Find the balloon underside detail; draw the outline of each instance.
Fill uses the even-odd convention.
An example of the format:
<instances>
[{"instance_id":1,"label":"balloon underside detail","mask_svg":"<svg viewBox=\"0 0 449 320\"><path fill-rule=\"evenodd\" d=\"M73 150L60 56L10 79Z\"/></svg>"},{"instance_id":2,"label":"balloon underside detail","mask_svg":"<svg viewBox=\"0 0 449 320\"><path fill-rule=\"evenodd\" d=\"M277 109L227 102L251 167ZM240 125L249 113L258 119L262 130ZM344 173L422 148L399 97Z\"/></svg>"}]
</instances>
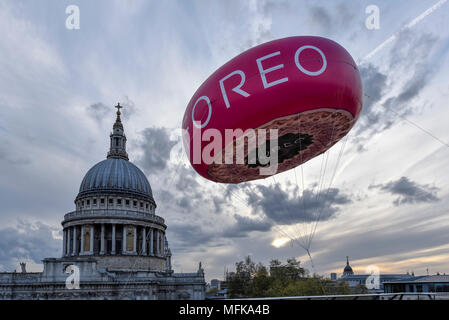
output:
<instances>
[{"instance_id":1,"label":"balloon underside detail","mask_svg":"<svg viewBox=\"0 0 449 320\"><path fill-rule=\"evenodd\" d=\"M345 110L328 108L320 108L275 119L255 128L256 136L259 129L266 129L267 143L270 139L270 129L278 129L278 168L275 174L286 171L300 165L321 154L330 148L348 133L352 127L355 119L351 113ZM234 184L268 177L271 175L260 175L260 167L269 166L258 163L248 163L248 158L252 158L258 152L256 143L251 143L246 136L241 136L223 148L221 152L215 156L214 161L208 168L208 173L211 179L217 182ZM236 150L242 150L244 143L244 156L245 162L238 164L236 160ZM233 148L233 152L224 152L229 148ZM230 154L234 159L226 159ZM255 147L248 151L248 146ZM216 162L221 158L221 164Z\"/></svg>"}]
</instances>

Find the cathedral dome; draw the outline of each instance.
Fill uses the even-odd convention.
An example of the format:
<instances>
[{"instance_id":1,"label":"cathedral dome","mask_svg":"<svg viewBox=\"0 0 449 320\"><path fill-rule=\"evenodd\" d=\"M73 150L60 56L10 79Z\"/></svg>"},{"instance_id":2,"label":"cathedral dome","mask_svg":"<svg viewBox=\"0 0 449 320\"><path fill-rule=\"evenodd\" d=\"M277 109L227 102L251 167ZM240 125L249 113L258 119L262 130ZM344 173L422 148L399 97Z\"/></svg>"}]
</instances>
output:
<instances>
[{"instance_id":1,"label":"cathedral dome","mask_svg":"<svg viewBox=\"0 0 449 320\"><path fill-rule=\"evenodd\" d=\"M109 196L118 195L128 197L133 197L148 201L155 205L150 185L145 175L139 168L129 161L126 149L126 138L120 116L121 114L120 109L121 107L119 103L116 107L118 109L116 121L113 126L113 130L110 135L110 149L107 155L107 159L100 162L93 166L86 174L81 183L78 196L76 198L75 202L79 199L96 195L104 195Z\"/></svg>"},{"instance_id":2,"label":"cathedral dome","mask_svg":"<svg viewBox=\"0 0 449 320\"><path fill-rule=\"evenodd\" d=\"M81 197L88 196L94 194L109 194L113 193L126 194L131 196L135 196L154 203L151 187L144 173L139 168L129 161L123 158L110 157L93 166L86 174L81 183L77 199Z\"/></svg>"},{"instance_id":3,"label":"cathedral dome","mask_svg":"<svg viewBox=\"0 0 449 320\"><path fill-rule=\"evenodd\" d=\"M346 273L350 273L352 274L353 272L352 267L348 265L346 267L345 265L344 271L345 275Z\"/></svg>"},{"instance_id":4,"label":"cathedral dome","mask_svg":"<svg viewBox=\"0 0 449 320\"><path fill-rule=\"evenodd\" d=\"M349 264L349 258L347 255L347 263L344 269L343 274L344 275L353 275L354 273L352 268Z\"/></svg>"},{"instance_id":5,"label":"cathedral dome","mask_svg":"<svg viewBox=\"0 0 449 320\"><path fill-rule=\"evenodd\" d=\"M129 160L126 148L126 138L121 120L120 104L117 104L117 117L110 134L110 145L106 159L97 163L87 172L82 180L75 202L76 210L65 214L62 222L63 230L63 257L95 256L97 267L102 270L109 268L115 270L129 270L130 267L142 270L167 272L171 270L170 253L165 233L167 227L163 218L156 214L156 204L154 200L151 187L145 174ZM114 258L121 255L120 259Z\"/></svg>"}]
</instances>

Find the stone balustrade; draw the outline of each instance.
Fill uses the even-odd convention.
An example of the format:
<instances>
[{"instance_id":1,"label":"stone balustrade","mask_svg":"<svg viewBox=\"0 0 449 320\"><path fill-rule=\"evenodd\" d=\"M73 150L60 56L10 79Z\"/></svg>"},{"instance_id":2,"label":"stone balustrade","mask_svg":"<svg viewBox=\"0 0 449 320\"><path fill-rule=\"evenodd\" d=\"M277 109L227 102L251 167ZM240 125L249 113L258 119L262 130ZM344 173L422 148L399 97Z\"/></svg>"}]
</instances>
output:
<instances>
[{"instance_id":1,"label":"stone balustrade","mask_svg":"<svg viewBox=\"0 0 449 320\"><path fill-rule=\"evenodd\" d=\"M121 218L142 219L164 225L165 221L162 217L152 214L146 212L142 212L130 210L116 209L90 209L86 210L81 210L70 212L64 215L64 222L78 219L98 217L105 218Z\"/></svg>"}]
</instances>

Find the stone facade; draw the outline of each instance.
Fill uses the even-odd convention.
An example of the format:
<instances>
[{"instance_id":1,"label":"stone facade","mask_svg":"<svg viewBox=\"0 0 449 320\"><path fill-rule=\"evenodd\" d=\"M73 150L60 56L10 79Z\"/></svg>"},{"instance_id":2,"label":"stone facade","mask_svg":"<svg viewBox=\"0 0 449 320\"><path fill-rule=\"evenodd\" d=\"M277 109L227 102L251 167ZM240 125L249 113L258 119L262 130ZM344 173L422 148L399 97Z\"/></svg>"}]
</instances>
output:
<instances>
[{"instance_id":1,"label":"stone facade","mask_svg":"<svg viewBox=\"0 0 449 320\"><path fill-rule=\"evenodd\" d=\"M151 187L143 172L128 160L126 149L126 139L120 117L120 105L118 105L117 118L110 136L110 149L106 160L100 162L89 170L81 183L80 190L75 200L75 211L64 214L63 224L62 258L47 258L43 260L44 270L40 273L27 273L23 264L21 273L0 273L0 299L176 299L199 300L204 299L205 285L204 272L200 264L196 273L174 273L171 266L171 253L165 233L167 227L163 218L156 214L156 203L153 198ZM79 279L79 286L74 286L76 279Z\"/></svg>"},{"instance_id":2,"label":"stone facade","mask_svg":"<svg viewBox=\"0 0 449 320\"><path fill-rule=\"evenodd\" d=\"M70 259L58 258L50 258L44 259L44 271L40 273L0 273L0 300L17 300L24 299L28 300L79 299L97 300L120 299L145 300L159 300L163 299L178 300L203 300L205 284L202 268L195 273L184 273L180 274L139 269L108 270L99 268L95 257ZM80 288L69 289L66 284L68 275L65 271L68 265L76 265L80 271Z\"/></svg>"}]
</instances>

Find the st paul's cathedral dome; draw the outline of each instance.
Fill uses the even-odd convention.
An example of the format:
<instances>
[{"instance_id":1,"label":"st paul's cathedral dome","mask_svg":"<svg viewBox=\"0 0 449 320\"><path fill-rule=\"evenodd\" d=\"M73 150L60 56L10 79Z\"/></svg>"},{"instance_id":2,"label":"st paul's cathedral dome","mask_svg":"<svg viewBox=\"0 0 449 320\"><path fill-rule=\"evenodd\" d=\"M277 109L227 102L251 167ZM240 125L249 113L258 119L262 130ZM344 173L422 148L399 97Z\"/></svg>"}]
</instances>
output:
<instances>
[{"instance_id":1,"label":"st paul's cathedral dome","mask_svg":"<svg viewBox=\"0 0 449 320\"><path fill-rule=\"evenodd\" d=\"M110 144L106 159L95 164L86 174L82 180L79 191L75 199L75 210L65 214L63 222L62 258L43 258L43 273L27 273L23 264L21 273L0 273L0 299L88 299L137 299L149 300L158 299L204 299L205 287L204 271L199 263L198 271L193 273L174 273L171 263L171 253L166 236L167 227L164 219L156 214L156 203L153 197L151 186L143 172L129 160L126 150L126 138L120 116L120 104L117 104L117 117L110 135Z\"/></svg>"},{"instance_id":2,"label":"st paul's cathedral dome","mask_svg":"<svg viewBox=\"0 0 449 320\"><path fill-rule=\"evenodd\" d=\"M171 270L170 251L165 234L166 226L163 218L155 214L156 206L149 181L143 172L129 160L126 150L126 138L121 120L120 104L117 104L117 116L110 137L110 144L106 159L94 165L86 174L82 180L78 194L75 199L76 210L65 215L62 223L64 232L63 249L63 256L77 257L82 256L96 256L100 266L118 269L134 265L138 268L165 271ZM126 255L128 259L116 259Z\"/></svg>"}]
</instances>

